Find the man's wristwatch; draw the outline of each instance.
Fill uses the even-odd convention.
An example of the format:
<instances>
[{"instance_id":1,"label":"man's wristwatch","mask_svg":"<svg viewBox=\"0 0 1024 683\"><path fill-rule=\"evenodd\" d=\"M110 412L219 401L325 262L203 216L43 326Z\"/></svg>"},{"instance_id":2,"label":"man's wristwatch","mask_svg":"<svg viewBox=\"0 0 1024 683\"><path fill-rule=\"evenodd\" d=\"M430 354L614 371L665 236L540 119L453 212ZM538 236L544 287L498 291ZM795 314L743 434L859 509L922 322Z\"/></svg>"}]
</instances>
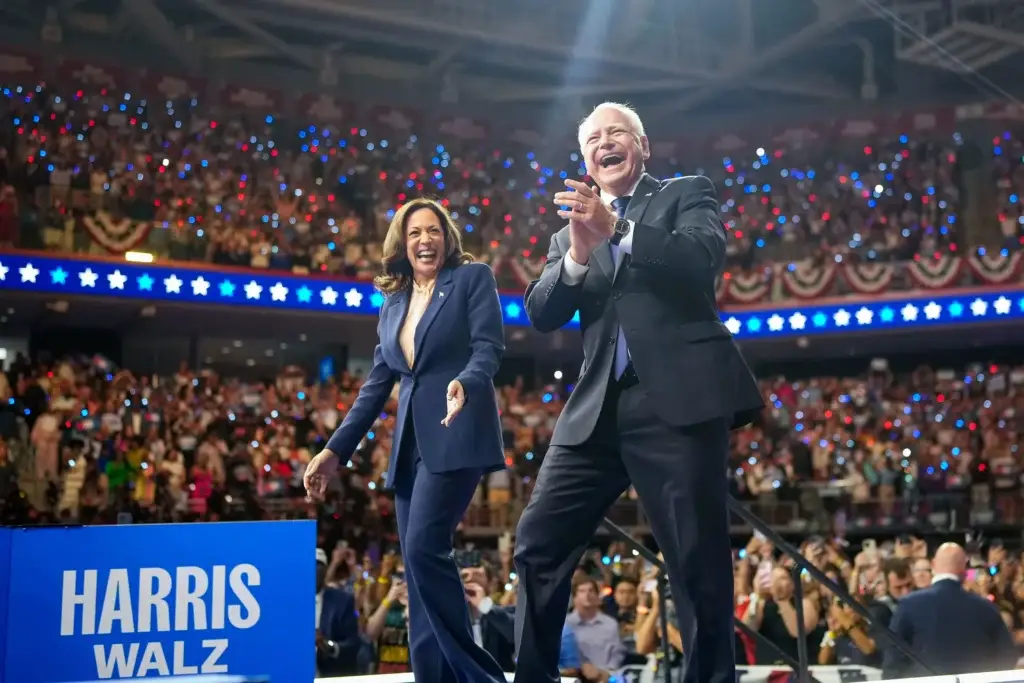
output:
<instances>
[{"instance_id":1,"label":"man's wristwatch","mask_svg":"<svg viewBox=\"0 0 1024 683\"><path fill-rule=\"evenodd\" d=\"M610 238L610 243L613 245L618 245L625 235L627 235L631 229L629 221L622 219L617 219L614 225L614 231Z\"/></svg>"}]
</instances>

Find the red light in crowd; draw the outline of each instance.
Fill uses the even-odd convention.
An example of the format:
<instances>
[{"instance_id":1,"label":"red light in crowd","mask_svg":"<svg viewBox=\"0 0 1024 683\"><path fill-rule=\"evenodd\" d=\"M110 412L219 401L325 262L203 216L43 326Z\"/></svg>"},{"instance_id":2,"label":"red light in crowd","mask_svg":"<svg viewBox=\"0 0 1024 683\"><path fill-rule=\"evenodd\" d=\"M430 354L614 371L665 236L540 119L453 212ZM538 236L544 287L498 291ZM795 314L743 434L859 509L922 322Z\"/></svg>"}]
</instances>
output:
<instances>
[{"instance_id":1,"label":"red light in crowd","mask_svg":"<svg viewBox=\"0 0 1024 683\"><path fill-rule=\"evenodd\" d=\"M398 196L398 201L403 202L406 200L407 196L405 193L400 193Z\"/></svg>"},{"instance_id":2,"label":"red light in crowd","mask_svg":"<svg viewBox=\"0 0 1024 683\"><path fill-rule=\"evenodd\" d=\"M507 226L504 229L504 234L507 235L511 235L512 233L511 227Z\"/></svg>"},{"instance_id":3,"label":"red light in crowd","mask_svg":"<svg viewBox=\"0 0 1024 683\"><path fill-rule=\"evenodd\" d=\"M211 121L210 124L210 128L212 129L216 129L218 125L216 121Z\"/></svg>"},{"instance_id":4,"label":"red light in crowd","mask_svg":"<svg viewBox=\"0 0 1024 683\"><path fill-rule=\"evenodd\" d=\"M823 221L830 221L831 217L830 212L826 211L825 213L824 211L821 217Z\"/></svg>"},{"instance_id":5,"label":"red light in crowd","mask_svg":"<svg viewBox=\"0 0 1024 683\"><path fill-rule=\"evenodd\" d=\"M772 210L773 215L778 216L781 214L781 210L777 207L774 207Z\"/></svg>"},{"instance_id":6,"label":"red light in crowd","mask_svg":"<svg viewBox=\"0 0 1024 683\"><path fill-rule=\"evenodd\" d=\"M536 236L532 236L529 238L529 242L534 245L537 244L537 238Z\"/></svg>"},{"instance_id":7,"label":"red light in crowd","mask_svg":"<svg viewBox=\"0 0 1024 683\"><path fill-rule=\"evenodd\" d=\"M728 280L732 279L730 278L732 277L730 272L727 271L723 273L723 279Z\"/></svg>"},{"instance_id":8,"label":"red light in crowd","mask_svg":"<svg viewBox=\"0 0 1024 683\"><path fill-rule=\"evenodd\" d=\"M977 424L973 421L968 424L968 427L969 431L975 431L977 428Z\"/></svg>"},{"instance_id":9,"label":"red light in crowd","mask_svg":"<svg viewBox=\"0 0 1024 683\"><path fill-rule=\"evenodd\" d=\"M512 218L511 214L505 214L504 216L504 220L506 223L511 222Z\"/></svg>"},{"instance_id":10,"label":"red light in crowd","mask_svg":"<svg viewBox=\"0 0 1024 683\"><path fill-rule=\"evenodd\" d=\"M825 416L827 419L831 419L833 415L833 412L830 410L826 410L825 412Z\"/></svg>"},{"instance_id":11,"label":"red light in crowd","mask_svg":"<svg viewBox=\"0 0 1024 683\"><path fill-rule=\"evenodd\" d=\"M941 403L945 401L945 397L944 394L939 393L936 398L937 402Z\"/></svg>"},{"instance_id":12,"label":"red light in crowd","mask_svg":"<svg viewBox=\"0 0 1024 683\"><path fill-rule=\"evenodd\" d=\"M484 198L483 200L482 198L481 204L484 206L488 206L490 205L490 201L489 198Z\"/></svg>"},{"instance_id":13,"label":"red light in crowd","mask_svg":"<svg viewBox=\"0 0 1024 683\"><path fill-rule=\"evenodd\" d=\"M495 249L499 247L499 242L495 240L492 240L490 244L491 249Z\"/></svg>"},{"instance_id":14,"label":"red light in crowd","mask_svg":"<svg viewBox=\"0 0 1024 683\"><path fill-rule=\"evenodd\" d=\"M884 428L887 429L891 429L893 425L894 424L890 421L886 421L884 424Z\"/></svg>"},{"instance_id":15,"label":"red light in crowd","mask_svg":"<svg viewBox=\"0 0 1024 683\"><path fill-rule=\"evenodd\" d=\"M865 146L863 151L865 155L871 155L872 153L872 148L869 146Z\"/></svg>"}]
</instances>

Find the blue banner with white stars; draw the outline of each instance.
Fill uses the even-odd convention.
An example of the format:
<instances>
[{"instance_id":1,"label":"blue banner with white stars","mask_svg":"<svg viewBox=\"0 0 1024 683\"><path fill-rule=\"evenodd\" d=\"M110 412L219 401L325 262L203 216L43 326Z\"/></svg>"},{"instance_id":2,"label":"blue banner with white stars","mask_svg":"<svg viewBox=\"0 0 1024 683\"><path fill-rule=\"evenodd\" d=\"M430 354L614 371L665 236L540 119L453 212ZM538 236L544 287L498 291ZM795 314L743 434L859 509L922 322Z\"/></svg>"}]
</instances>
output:
<instances>
[{"instance_id":1,"label":"blue banner with white stars","mask_svg":"<svg viewBox=\"0 0 1024 683\"><path fill-rule=\"evenodd\" d=\"M317 311L376 316L385 297L368 282L336 280L318 277L231 269L198 268L190 266L63 258L40 254L0 253L0 290L251 307L300 311ZM1024 290L1007 288L958 293L953 289L933 294L918 292L899 298L853 300L816 305L811 301L789 306L722 312L722 321L738 339L749 339L929 327L1024 318ZM500 294L505 324L513 326L528 325L521 294ZM568 326L579 327L578 314Z\"/></svg>"},{"instance_id":2,"label":"blue banner with white stars","mask_svg":"<svg viewBox=\"0 0 1024 683\"><path fill-rule=\"evenodd\" d=\"M286 309L296 311L324 311L361 315L377 315L385 297L370 282L336 280L319 277L229 269L219 272L215 269L174 265L63 258L32 254L0 254L0 290L7 290L144 300ZM522 306L522 297L514 294L500 294L506 325L528 325Z\"/></svg>"}]
</instances>

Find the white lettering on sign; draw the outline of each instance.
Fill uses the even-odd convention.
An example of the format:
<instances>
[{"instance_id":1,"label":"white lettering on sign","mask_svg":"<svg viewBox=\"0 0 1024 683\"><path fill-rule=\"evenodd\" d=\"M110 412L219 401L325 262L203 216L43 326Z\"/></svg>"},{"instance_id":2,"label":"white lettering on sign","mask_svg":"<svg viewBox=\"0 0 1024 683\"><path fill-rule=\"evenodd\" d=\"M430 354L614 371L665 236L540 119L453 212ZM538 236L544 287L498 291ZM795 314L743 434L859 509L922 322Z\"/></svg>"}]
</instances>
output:
<instances>
[{"instance_id":1,"label":"white lettering on sign","mask_svg":"<svg viewBox=\"0 0 1024 683\"><path fill-rule=\"evenodd\" d=\"M213 566L209 571L195 566L175 568L174 573L162 568L140 568L135 579L137 602L132 601L132 577L127 569L110 569L104 577L101 587L99 570L66 570L63 574L61 620L61 636L106 635L117 631L124 634L137 633L224 629L227 622L236 629L247 629L256 625L260 618L260 605L250 589L260 585L260 571L252 564L242 564L229 568L224 565ZM227 596L229 589L234 600Z\"/></svg>"},{"instance_id":2,"label":"white lettering on sign","mask_svg":"<svg viewBox=\"0 0 1024 683\"><path fill-rule=\"evenodd\" d=\"M190 664L185 660L198 661L186 655L186 643L182 641L174 641L170 667L163 644L153 641L144 645L139 643L105 645L93 645L98 678L102 680L114 678L139 678L154 674L160 676L206 674L222 674L228 672L228 665L218 662L228 647L228 639L206 639L201 642L205 657L201 664Z\"/></svg>"}]
</instances>

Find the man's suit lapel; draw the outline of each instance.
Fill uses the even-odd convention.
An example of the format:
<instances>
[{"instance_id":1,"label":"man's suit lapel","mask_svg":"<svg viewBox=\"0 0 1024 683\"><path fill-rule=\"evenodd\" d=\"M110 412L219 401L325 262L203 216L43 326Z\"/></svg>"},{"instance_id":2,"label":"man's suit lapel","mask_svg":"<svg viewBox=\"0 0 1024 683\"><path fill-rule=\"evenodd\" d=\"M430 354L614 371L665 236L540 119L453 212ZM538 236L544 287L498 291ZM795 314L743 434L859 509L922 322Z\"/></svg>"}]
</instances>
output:
<instances>
[{"instance_id":1,"label":"man's suit lapel","mask_svg":"<svg viewBox=\"0 0 1024 683\"><path fill-rule=\"evenodd\" d=\"M614 279L615 265L612 256L611 246L609 241L605 240L595 249L593 255L596 265L606 278L610 281Z\"/></svg>"},{"instance_id":2,"label":"man's suit lapel","mask_svg":"<svg viewBox=\"0 0 1024 683\"><path fill-rule=\"evenodd\" d=\"M452 269L445 268L439 273L438 278L432 298L417 327L415 335L415 364L419 365L422 352L423 341L431 325L446 302L451 298L450 294L454 286L452 282Z\"/></svg>"},{"instance_id":3,"label":"man's suit lapel","mask_svg":"<svg viewBox=\"0 0 1024 683\"><path fill-rule=\"evenodd\" d=\"M652 176L644 173L626 210L625 219L633 221L634 225L642 222L645 213L654 195L660 188L660 182ZM621 265L624 260L623 255L619 254L620 258L612 262L613 283L622 271ZM608 252L611 261L611 251L609 247Z\"/></svg>"},{"instance_id":4,"label":"man's suit lapel","mask_svg":"<svg viewBox=\"0 0 1024 683\"><path fill-rule=\"evenodd\" d=\"M660 182L652 176L645 173L637 187L635 193L631 199L626 211L625 218L636 223L641 223L650 202L656 192L660 189Z\"/></svg>"}]
</instances>

